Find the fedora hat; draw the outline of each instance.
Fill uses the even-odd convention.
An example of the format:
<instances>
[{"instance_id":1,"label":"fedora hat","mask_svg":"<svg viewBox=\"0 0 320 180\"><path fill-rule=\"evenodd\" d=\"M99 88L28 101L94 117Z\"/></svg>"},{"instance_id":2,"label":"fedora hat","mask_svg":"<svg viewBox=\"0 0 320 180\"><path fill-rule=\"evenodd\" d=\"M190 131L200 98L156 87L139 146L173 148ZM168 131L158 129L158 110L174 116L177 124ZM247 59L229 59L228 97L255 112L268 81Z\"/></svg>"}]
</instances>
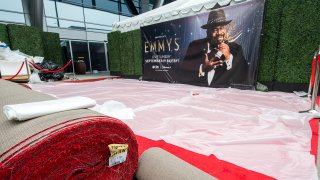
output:
<instances>
[{"instance_id":1,"label":"fedora hat","mask_svg":"<svg viewBox=\"0 0 320 180\"><path fill-rule=\"evenodd\" d=\"M221 26L229 24L232 20L226 20L225 14L223 10L221 9L217 10L215 10L210 12L209 15L207 24L202 25L201 28L206 29L215 28L213 27Z\"/></svg>"}]
</instances>

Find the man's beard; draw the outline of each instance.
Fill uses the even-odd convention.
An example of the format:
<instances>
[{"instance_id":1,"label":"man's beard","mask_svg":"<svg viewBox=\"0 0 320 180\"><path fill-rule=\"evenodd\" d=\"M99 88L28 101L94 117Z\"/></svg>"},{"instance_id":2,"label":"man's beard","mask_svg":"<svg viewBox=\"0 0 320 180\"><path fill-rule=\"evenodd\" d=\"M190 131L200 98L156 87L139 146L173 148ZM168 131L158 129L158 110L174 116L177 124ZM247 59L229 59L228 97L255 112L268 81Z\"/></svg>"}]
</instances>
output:
<instances>
[{"instance_id":1,"label":"man's beard","mask_svg":"<svg viewBox=\"0 0 320 180\"><path fill-rule=\"evenodd\" d=\"M224 42L225 42L225 40L224 36L221 36L214 38L215 37L211 37L210 40L210 46L216 48L218 47L218 45Z\"/></svg>"}]
</instances>

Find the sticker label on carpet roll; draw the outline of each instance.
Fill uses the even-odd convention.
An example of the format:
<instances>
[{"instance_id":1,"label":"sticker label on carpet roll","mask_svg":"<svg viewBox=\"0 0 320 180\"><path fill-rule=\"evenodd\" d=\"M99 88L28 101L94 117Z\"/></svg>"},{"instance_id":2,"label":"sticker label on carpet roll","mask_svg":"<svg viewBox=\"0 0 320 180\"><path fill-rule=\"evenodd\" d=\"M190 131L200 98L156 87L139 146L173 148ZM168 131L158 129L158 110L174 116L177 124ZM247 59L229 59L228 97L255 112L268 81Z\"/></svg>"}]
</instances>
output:
<instances>
[{"instance_id":1,"label":"sticker label on carpet roll","mask_svg":"<svg viewBox=\"0 0 320 180\"><path fill-rule=\"evenodd\" d=\"M110 144L108 145L110 152L109 163L109 167L111 167L121 163L125 162L126 160L128 149L128 144Z\"/></svg>"}]
</instances>

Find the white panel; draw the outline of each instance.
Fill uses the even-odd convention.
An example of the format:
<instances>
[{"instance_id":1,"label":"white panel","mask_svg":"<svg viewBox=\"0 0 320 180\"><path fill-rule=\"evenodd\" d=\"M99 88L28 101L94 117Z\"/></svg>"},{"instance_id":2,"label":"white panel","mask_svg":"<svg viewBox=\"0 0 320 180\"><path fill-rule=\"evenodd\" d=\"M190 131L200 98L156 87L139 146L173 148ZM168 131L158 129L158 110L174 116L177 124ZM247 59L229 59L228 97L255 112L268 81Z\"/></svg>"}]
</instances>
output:
<instances>
[{"instance_id":1,"label":"white panel","mask_svg":"<svg viewBox=\"0 0 320 180\"><path fill-rule=\"evenodd\" d=\"M87 35L88 41L107 41L107 33L90 32L87 32Z\"/></svg>"},{"instance_id":2,"label":"white panel","mask_svg":"<svg viewBox=\"0 0 320 180\"><path fill-rule=\"evenodd\" d=\"M147 12L134 17L123 20L120 22L113 24L113 31L117 31L119 30L123 32L130 31L135 29L139 29L142 26L149 25L166 21L175 19L189 16L203 12L209 11L217 2L222 6L226 5L232 1L230 0L196 0L198 1L192 0L177 0L173 2ZM243 2L247 0L238 0L235 3Z\"/></svg>"},{"instance_id":3,"label":"white panel","mask_svg":"<svg viewBox=\"0 0 320 180\"><path fill-rule=\"evenodd\" d=\"M85 8L84 10L85 14L86 22L94 23L98 24L109 25L111 26L114 22L118 22L119 20L119 15L112 13L102 11L91 9Z\"/></svg>"},{"instance_id":4,"label":"white panel","mask_svg":"<svg viewBox=\"0 0 320 180\"><path fill-rule=\"evenodd\" d=\"M15 13L7 12L0 11L0 21L12 22L19 23L23 23L23 24L25 23L25 19L23 14L19 14Z\"/></svg>"},{"instance_id":5,"label":"white panel","mask_svg":"<svg viewBox=\"0 0 320 180\"><path fill-rule=\"evenodd\" d=\"M58 14L59 18L69 19L71 20L84 21L83 14L83 9L84 8L73 5L65 4L66 3L61 3L57 2L57 4Z\"/></svg>"},{"instance_id":6,"label":"white panel","mask_svg":"<svg viewBox=\"0 0 320 180\"><path fill-rule=\"evenodd\" d=\"M74 30L66 29L62 29L50 27L48 27L48 32L54 32L59 33L60 37L60 39L70 39L85 40L86 38L86 32L84 31Z\"/></svg>"},{"instance_id":7,"label":"white panel","mask_svg":"<svg viewBox=\"0 0 320 180\"><path fill-rule=\"evenodd\" d=\"M5 10L7 10L19 12L23 12L23 9L21 0L2 0L1 3L0 9Z\"/></svg>"},{"instance_id":8,"label":"white panel","mask_svg":"<svg viewBox=\"0 0 320 180\"><path fill-rule=\"evenodd\" d=\"M46 0L42 1L44 2L45 15L48 16L52 17L56 17L55 5L54 1Z\"/></svg>"}]
</instances>

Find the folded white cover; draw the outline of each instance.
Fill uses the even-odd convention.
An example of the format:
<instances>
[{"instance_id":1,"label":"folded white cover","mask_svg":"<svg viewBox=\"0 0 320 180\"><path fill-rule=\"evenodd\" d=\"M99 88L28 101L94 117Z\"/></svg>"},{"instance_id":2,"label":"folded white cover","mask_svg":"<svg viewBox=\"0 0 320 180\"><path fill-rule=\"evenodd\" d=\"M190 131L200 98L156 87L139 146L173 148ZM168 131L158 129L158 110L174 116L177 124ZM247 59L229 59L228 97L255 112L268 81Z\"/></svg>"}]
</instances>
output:
<instances>
[{"instance_id":1,"label":"folded white cover","mask_svg":"<svg viewBox=\"0 0 320 180\"><path fill-rule=\"evenodd\" d=\"M3 111L6 116L8 120L17 120L21 121L26 120L33 118L50 114L62 111L72 110L77 109L88 108L92 107L96 105L96 101L90 98L77 96L78 97L73 97L54 100L44 101L29 103L19 104L7 105L3 106Z\"/></svg>"}]
</instances>

